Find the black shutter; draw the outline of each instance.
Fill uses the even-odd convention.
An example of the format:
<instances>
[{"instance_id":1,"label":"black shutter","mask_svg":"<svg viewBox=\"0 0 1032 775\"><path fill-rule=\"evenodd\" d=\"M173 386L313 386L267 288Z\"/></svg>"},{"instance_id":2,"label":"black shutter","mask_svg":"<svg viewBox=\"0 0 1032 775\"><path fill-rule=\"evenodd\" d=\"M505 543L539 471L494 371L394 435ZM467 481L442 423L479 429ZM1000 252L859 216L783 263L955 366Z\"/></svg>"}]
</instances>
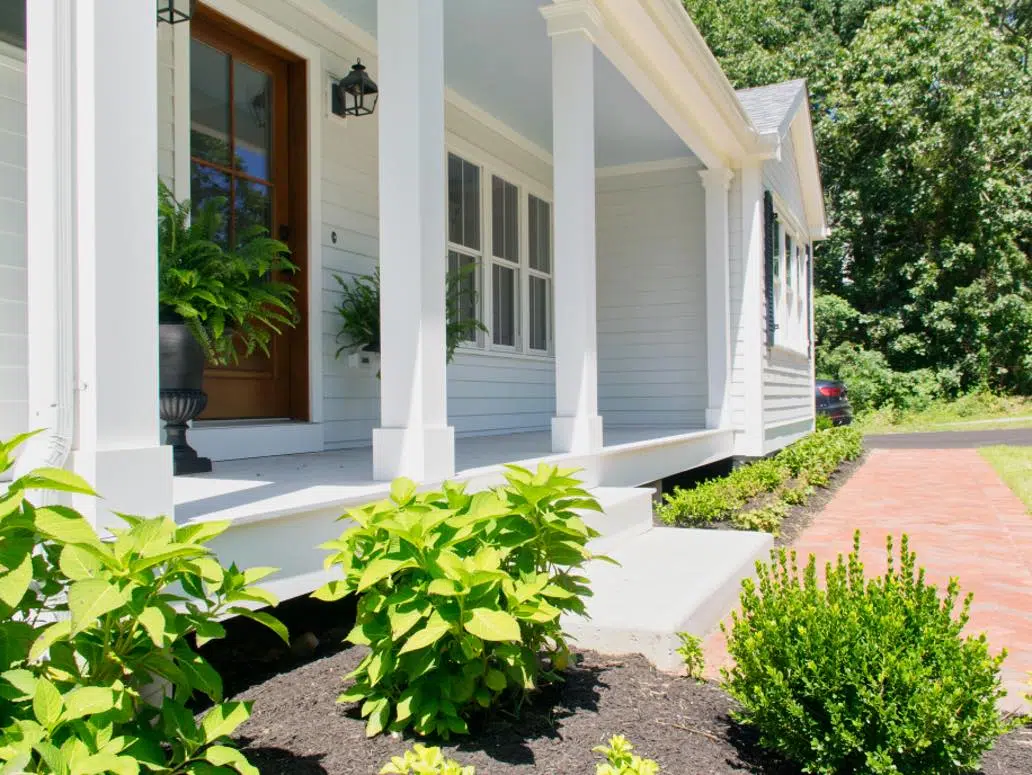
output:
<instances>
[{"instance_id":1,"label":"black shutter","mask_svg":"<svg viewBox=\"0 0 1032 775\"><path fill-rule=\"evenodd\" d=\"M776 216L774 210L773 198L770 191L764 191L764 232L765 238L764 283L766 343L768 347L774 346L775 323L774 270L776 229Z\"/></svg>"}]
</instances>

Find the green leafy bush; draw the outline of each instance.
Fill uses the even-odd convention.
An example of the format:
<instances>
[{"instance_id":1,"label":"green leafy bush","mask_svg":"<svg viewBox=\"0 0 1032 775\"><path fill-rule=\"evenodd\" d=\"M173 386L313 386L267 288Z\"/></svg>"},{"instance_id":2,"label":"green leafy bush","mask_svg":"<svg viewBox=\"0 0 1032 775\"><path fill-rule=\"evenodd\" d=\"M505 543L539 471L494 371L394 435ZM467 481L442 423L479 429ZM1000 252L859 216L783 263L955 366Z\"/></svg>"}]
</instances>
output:
<instances>
[{"instance_id":1,"label":"green leafy bush","mask_svg":"<svg viewBox=\"0 0 1032 775\"><path fill-rule=\"evenodd\" d=\"M506 693L532 690L540 678L552 678L566 666L569 654L559 619L564 612L584 613L583 599L590 591L579 569L593 556L585 546L596 533L573 510L601 510L598 504L571 475L575 472L542 465L536 473L509 466L507 487L469 495L460 485L446 484L441 491L418 493L412 481L397 480L390 499L348 513L355 525L323 547L332 550L326 564L340 567L344 577L315 592L316 598L331 600L358 593L357 623L347 639L370 647L370 653L350 676L356 681L339 699L343 702L360 702L369 735L410 727L421 734L465 733L471 708L493 706ZM541 652L548 652L549 664L544 666Z\"/></svg>"},{"instance_id":2,"label":"green leafy bush","mask_svg":"<svg viewBox=\"0 0 1032 775\"><path fill-rule=\"evenodd\" d=\"M944 596L926 582L904 535L897 567L890 538L888 542L888 570L885 576L866 579L859 557L859 532L851 554L825 569L826 586L820 585L814 556L800 574L794 553L775 552L770 565L758 564L758 581L744 580L740 615L735 613L728 633L728 650L736 665L723 671L726 689L743 707L738 719L758 729L763 745L801 766L805 772L830 775L869 773L875 775L941 775L972 770L1005 728L995 705L1003 694L998 671L1004 656L990 657L985 636L963 636L971 601L970 595L957 609L959 583L952 579Z\"/></svg>"},{"instance_id":3,"label":"green leafy bush","mask_svg":"<svg viewBox=\"0 0 1032 775\"><path fill-rule=\"evenodd\" d=\"M789 505L784 502L775 502L759 508L740 512L732 515L730 520L733 526L740 530L768 532L776 536L780 531L780 527L789 511Z\"/></svg>"},{"instance_id":4,"label":"green leafy bush","mask_svg":"<svg viewBox=\"0 0 1032 775\"><path fill-rule=\"evenodd\" d=\"M87 482L62 469L38 469L12 482L0 500L0 761L4 773L59 773L64 775L160 773L257 773L240 752L227 744L227 736L250 715L249 703L223 702L220 676L187 642L192 635L198 644L225 634L218 618L238 613L268 625L287 641L286 629L269 614L248 610L247 604L275 605L274 597L252 585L274 569L224 569L204 544L227 528L225 522L178 526L167 518L122 517L127 527L115 531L112 541L101 541L90 524L77 511L61 506L34 507L26 498L29 489L94 495ZM198 725L186 704L195 691L208 696L215 703ZM11 468L14 450L27 436L0 444L0 472Z\"/></svg>"},{"instance_id":5,"label":"green leafy bush","mask_svg":"<svg viewBox=\"0 0 1032 775\"><path fill-rule=\"evenodd\" d=\"M855 459L861 455L863 450L863 435L858 429L846 426L811 433L778 453L775 459L780 464L786 467L792 477L802 479L812 485L825 486L832 475L843 462Z\"/></svg>"},{"instance_id":6,"label":"green leafy bush","mask_svg":"<svg viewBox=\"0 0 1032 775\"><path fill-rule=\"evenodd\" d=\"M190 201L178 202L165 184L159 181L158 240L158 277L159 313L164 320L182 320L201 345L208 360L215 364L236 363L241 354L248 357L257 350L268 355L273 335L297 324L301 318L296 303L297 288L285 279L299 270L290 260L286 244L270 237L262 225L253 225L235 236L234 244L227 246L226 197L208 197L192 216Z\"/></svg>"},{"instance_id":7,"label":"green leafy bush","mask_svg":"<svg viewBox=\"0 0 1032 775\"><path fill-rule=\"evenodd\" d=\"M622 735L615 735L608 740L608 745L596 747L592 750L604 756L606 761L597 765L596 775L657 775L660 771L659 765L653 760L645 759L634 753L633 745Z\"/></svg>"},{"instance_id":8,"label":"green leafy bush","mask_svg":"<svg viewBox=\"0 0 1032 775\"><path fill-rule=\"evenodd\" d=\"M701 637L685 632L676 633L682 644L675 651L683 659L688 676L698 680L703 680L705 672L705 659Z\"/></svg>"},{"instance_id":9,"label":"green leafy bush","mask_svg":"<svg viewBox=\"0 0 1032 775\"><path fill-rule=\"evenodd\" d=\"M454 761L446 758L438 747L427 747L417 742L413 747L401 756L392 757L391 761L380 770L380 775L475 775L475 768L471 766L465 767Z\"/></svg>"}]
</instances>

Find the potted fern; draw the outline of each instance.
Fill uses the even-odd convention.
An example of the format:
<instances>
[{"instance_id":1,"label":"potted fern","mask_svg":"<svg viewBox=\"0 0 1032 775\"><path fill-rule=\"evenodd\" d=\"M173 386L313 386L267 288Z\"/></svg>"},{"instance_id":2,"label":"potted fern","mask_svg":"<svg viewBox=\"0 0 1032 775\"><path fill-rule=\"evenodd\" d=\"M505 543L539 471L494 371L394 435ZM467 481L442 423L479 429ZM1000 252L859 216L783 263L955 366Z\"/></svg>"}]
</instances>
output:
<instances>
[{"instance_id":1,"label":"potted fern","mask_svg":"<svg viewBox=\"0 0 1032 775\"><path fill-rule=\"evenodd\" d=\"M178 202L163 181L158 184L160 379L161 416L166 423L166 443L172 444L176 474L211 471L211 461L199 457L186 441L187 423L203 412L208 400L201 387L205 363L223 366L260 351L268 355L272 338L301 319L295 301L296 287L278 278L297 271L285 244L269 237L266 228L257 225L238 233L235 246L223 245L225 198L209 198L192 214L189 201Z\"/></svg>"},{"instance_id":2,"label":"potted fern","mask_svg":"<svg viewBox=\"0 0 1032 775\"><path fill-rule=\"evenodd\" d=\"M336 354L338 358L343 354L380 353L380 277L378 268L373 274L357 276L350 282L338 274L334 276L341 288L342 298L336 309L340 319L340 327L337 336L339 347ZM446 358L450 363L459 344L468 340L478 332L487 330L483 323L474 317L460 314L462 310L475 309L478 295L473 284L468 281L469 275L475 270L475 266L468 265L457 271L449 271L446 277Z\"/></svg>"}]
</instances>

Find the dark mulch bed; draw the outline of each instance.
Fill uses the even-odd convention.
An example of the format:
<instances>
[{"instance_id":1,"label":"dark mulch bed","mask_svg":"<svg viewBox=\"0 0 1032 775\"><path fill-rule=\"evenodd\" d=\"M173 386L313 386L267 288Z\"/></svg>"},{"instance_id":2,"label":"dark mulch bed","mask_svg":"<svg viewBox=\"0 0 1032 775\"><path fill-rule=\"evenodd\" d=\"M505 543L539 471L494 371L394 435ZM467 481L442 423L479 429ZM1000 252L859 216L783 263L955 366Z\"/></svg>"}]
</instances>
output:
<instances>
[{"instance_id":1,"label":"dark mulch bed","mask_svg":"<svg viewBox=\"0 0 1032 775\"><path fill-rule=\"evenodd\" d=\"M763 775L799 775L791 766L773 763L755 747L753 736L728 719L733 703L717 686L658 673L641 657L608 658L587 652L581 664L571 669L565 682L543 690L515 716L499 712L474 721L472 736L443 744L448 755L467 765L475 765L480 775L505 775L534 772L552 775L590 775L598 758L590 750L616 732L626 735L643 755L656 759L669 775L720 775L740 773ZM255 700L254 715L237 733L249 759L266 775L373 775L392 756L401 753L415 741L388 735L366 740L363 725L354 708L334 702L343 685L341 678L357 664L364 650L356 647L332 653L246 689L236 699ZM1032 727L1005 737L985 759L984 775L1028 775L1032 770L1032 731Z\"/></svg>"},{"instance_id":2,"label":"dark mulch bed","mask_svg":"<svg viewBox=\"0 0 1032 775\"><path fill-rule=\"evenodd\" d=\"M789 546L808 527L841 487L845 484L864 462L867 456L866 450L861 456L854 460L843 463L831 477L826 487L816 488L805 504L792 507L781 524L780 532L774 539L775 546ZM741 529L726 520L703 524L686 526L701 529L732 530ZM772 497L769 493L744 506L742 511L752 510L767 505ZM654 517L654 524L658 526L667 526L658 517Z\"/></svg>"}]
</instances>

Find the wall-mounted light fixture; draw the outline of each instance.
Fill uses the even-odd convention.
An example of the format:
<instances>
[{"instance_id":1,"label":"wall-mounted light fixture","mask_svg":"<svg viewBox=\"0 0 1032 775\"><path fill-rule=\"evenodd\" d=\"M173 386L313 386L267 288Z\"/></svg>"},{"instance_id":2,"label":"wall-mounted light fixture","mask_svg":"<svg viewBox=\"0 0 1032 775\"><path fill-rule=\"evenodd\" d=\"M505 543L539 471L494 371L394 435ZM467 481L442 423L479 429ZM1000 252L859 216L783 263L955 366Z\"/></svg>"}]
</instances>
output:
<instances>
[{"instance_id":1,"label":"wall-mounted light fixture","mask_svg":"<svg viewBox=\"0 0 1032 775\"><path fill-rule=\"evenodd\" d=\"M196 0L157 0L157 19L159 23L164 22L172 25L190 20L196 11Z\"/></svg>"},{"instance_id":2,"label":"wall-mounted light fixture","mask_svg":"<svg viewBox=\"0 0 1032 775\"><path fill-rule=\"evenodd\" d=\"M374 112L378 99L378 87L368 74L364 65L358 60L352 67L350 72L345 78L341 79L334 89L333 112L338 115L345 116L360 116L369 115Z\"/></svg>"}]
</instances>

